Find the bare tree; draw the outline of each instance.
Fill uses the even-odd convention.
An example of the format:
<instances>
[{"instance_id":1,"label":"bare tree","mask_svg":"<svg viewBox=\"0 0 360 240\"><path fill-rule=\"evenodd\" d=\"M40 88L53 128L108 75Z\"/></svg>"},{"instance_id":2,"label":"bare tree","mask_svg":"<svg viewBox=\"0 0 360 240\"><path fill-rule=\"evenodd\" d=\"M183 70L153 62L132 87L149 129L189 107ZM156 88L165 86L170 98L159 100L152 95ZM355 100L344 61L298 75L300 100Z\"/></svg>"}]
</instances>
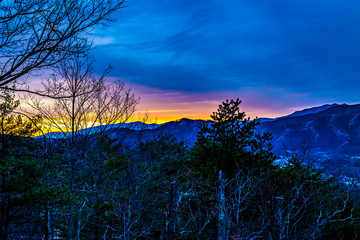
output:
<instances>
[{"instance_id":1,"label":"bare tree","mask_svg":"<svg viewBox=\"0 0 360 240\"><path fill-rule=\"evenodd\" d=\"M227 239L230 236L235 239L251 239L257 235L256 228L253 223L253 221L248 219L249 215L246 211L249 210L252 201L256 198L256 194L259 189L260 182L265 180L263 179L257 178L253 172L245 173L243 171L239 171L235 176L226 183L226 187L230 190L227 191L228 194L227 199L226 210L225 214L227 223Z\"/></svg>"},{"instance_id":2,"label":"bare tree","mask_svg":"<svg viewBox=\"0 0 360 240\"><path fill-rule=\"evenodd\" d=\"M22 77L31 74L36 74L40 70L55 66L60 62L75 54L84 53L90 48L91 43L85 35L94 31L95 27L105 24L113 20L112 16L114 12L124 7L125 0L49 0L5 1L0 0L0 87L7 88L9 84L17 81Z\"/></svg>"},{"instance_id":3,"label":"bare tree","mask_svg":"<svg viewBox=\"0 0 360 240\"><path fill-rule=\"evenodd\" d=\"M269 210L266 214L263 210L263 218L268 220L264 221L263 228L272 239L327 239L333 237L337 239L342 239L339 234L336 238L332 234L338 232L347 225L351 225L358 220L355 213L356 207L354 203L353 190L358 191L357 189L348 189L342 181L338 181L332 176L325 175L322 171L316 169L310 164L305 164L300 160L294 157L279 171L284 172L285 181L276 183L284 184L285 188L281 187L272 196L268 202ZM352 239L350 233L345 239Z\"/></svg>"},{"instance_id":4,"label":"bare tree","mask_svg":"<svg viewBox=\"0 0 360 240\"><path fill-rule=\"evenodd\" d=\"M138 101L131 92L131 90L126 88L123 82L118 80L110 82L105 79L110 69L105 70L101 76L97 76L94 72L92 66L93 60L89 58L73 58L60 64L60 68L56 70L52 77L42 82L44 90L48 95L56 97L52 106L46 106L43 100L30 95L28 97L27 103L35 110L37 114L44 117L52 128L62 133L64 139L67 139L70 144L74 144L78 141L90 140L91 136L107 132L117 127L116 123L123 123L129 120L135 111L135 107Z\"/></svg>"},{"instance_id":5,"label":"bare tree","mask_svg":"<svg viewBox=\"0 0 360 240\"><path fill-rule=\"evenodd\" d=\"M135 111L135 107L138 101L122 81L107 81L105 77L109 73L109 68L100 76L96 75L92 66L93 62L92 58L79 58L75 57L62 62L51 78L42 82L45 93L55 97L50 104L45 104L43 100L29 94L26 102L34 109L36 114L42 116L53 130L57 130L61 136L57 143L58 149L63 149L63 159L59 166L61 171L66 170L68 175L66 181L70 194L75 201L69 201L68 206L65 212L59 212L67 221L68 237L80 240L81 233L88 221L89 217L94 214L93 207L97 198L89 197L97 193L97 165L89 152L96 143L96 139L104 133L111 134L111 131L116 129L129 119ZM92 186L89 182L95 182ZM90 202L90 198L95 199Z\"/></svg>"}]
</instances>

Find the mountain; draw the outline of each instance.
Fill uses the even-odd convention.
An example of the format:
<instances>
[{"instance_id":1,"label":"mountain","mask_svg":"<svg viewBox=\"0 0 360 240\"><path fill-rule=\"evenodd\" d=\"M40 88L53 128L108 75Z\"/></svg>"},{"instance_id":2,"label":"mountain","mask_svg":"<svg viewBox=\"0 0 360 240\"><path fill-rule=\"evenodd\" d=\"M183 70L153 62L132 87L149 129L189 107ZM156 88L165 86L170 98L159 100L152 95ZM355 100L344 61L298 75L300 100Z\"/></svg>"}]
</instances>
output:
<instances>
[{"instance_id":1,"label":"mountain","mask_svg":"<svg viewBox=\"0 0 360 240\"><path fill-rule=\"evenodd\" d=\"M360 154L360 105L324 105L324 106L297 112L288 116L279 118L272 121L262 123L259 128L259 131L267 131L273 133L273 140L274 150L279 153L282 150L299 146L304 143L313 149L313 151L335 154Z\"/></svg>"},{"instance_id":2,"label":"mountain","mask_svg":"<svg viewBox=\"0 0 360 240\"><path fill-rule=\"evenodd\" d=\"M330 172L341 172L342 175L360 177L360 105L332 104L302 110L293 113L289 115L273 119L261 119L261 124L257 127L256 131L261 132L270 132L273 136L272 143L274 147L273 150L276 154L284 159L295 152L306 152L307 158L311 161L316 161L317 166L324 167ZM138 143L156 139L165 134L173 134L179 141L183 141L190 147L194 145L196 141L196 137L200 126L204 124L210 126L212 121L182 119L177 121L160 124L147 124L139 122L110 126L114 131L109 132L110 137L118 138L123 144L134 148ZM90 130L87 129L78 132L82 133L101 131L103 127L99 126ZM60 133L49 133L47 136L53 139L65 137Z\"/></svg>"},{"instance_id":3,"label":"mountain","mask_svg":"<svg viewBox=\"0 0 360 240\"><path fill-rule=\"evenodd\" d=\"M338 106L347 106L347 104L344 104L340 105L335 103L333 104L328 104L316 107L308 108L303 110L297 111L289 115L277 118L276 119L301 116L316 113L318 113L328 109L331 108Z\"/></svg>"},{"instance_id":4,"label":"mountain","mask_svg":"<svg viewBox=\"0 0 360 240\"><path fill-rule=\"evenodd\" d=\"M269 122L264 122L259 126L258 131L268 131L272 133L273 139L274 152L281 156L286 156L295 152L305 153L307 157L308 161L312 161L315 166L324 167L328 173L350 177L360 178L360 105L338 105L327 105L298 112L299 114L292 114L286 117L279 118Z\"/></svg>"},{"instance_id":5,"label":"mountain","mask_svg":"<svg viewBox=\"0 0 360 240\"><path fill-rule=\"evenodd\" d=\"M212 121L196 120L192 120L184 118L183 119L158 125L156 128L151 129L137 130L125 128L118 129L110 134L110 136L119 138L124 144L135 146L139 141L143 142L159 138L162 135L167 134L171 134L175 136L178 141L183 141L187 145L192 147L195 143L197 134L201 125L205 124L210 125Z\"/></svg>"},{"instance_id":6,"label":"mountain","mask_svg":"<svg viewBox=\"0 0 360 240\"><path fill-rule=\"evenodd\" d=\"M274 151L279 154L287 150L292 150L297 147L305 144L315 152L319 152L335 154L349 154L351 155L360 154L360 105L333 104L302 110L289 115L274 119L265 119L257 129L258 132L268 131L272 133L273 139ZM204 123L210 125L212 121L182 119L178 121L166 123L153 130L147 132L154 137L164 133L170 133L176 136L180 140L191 146L195 143L199 125Z\"/></svg>"},{"instance_id":7,"label":"mountain","mask_svg":"<svg viewBox=\"0 0 360 240\"><path fill-rule=\"evenodd\" d=\"M295 112L289 115L274 119L267 119L258 126L257 131L260 132L266 131L272 133L274 150L277 154L282 155L290 151L296 151L305 146L316 154L344 156L349 155L360 155L360 105L333 104L331 105L326 105ZM164 133L170 133L176 136L178 140L184 141L187 145L191 146L195 143L199 125L204 124L210 125L212 121L182 119L178 121L166 123L153 130L146 130L145 139L153 139Z\"/></svg>"},{"instance_id":8,"label":"mountain","mask_svg":"<svg viewBox=\"0 0 360 240\"><path fill-rule=\"evenodd\" d=\"M148 124L138 121L136 122L124 123L105 125L107 126L98 126L86 129L83 129L76 132L79 134L92 134L104 131L111 131L117 129L137 130L138 131L153 129L155 129L161 126L163 124L158 124L152 123L154 124ZM62 139L67 137L71 134L68 132L51 132L44 135L35 137L36 138L41 138L45 136L52 139Z\"/></svg>"},{"instance_id":9,"label":"mountain","mask_svg":"<svg viewBox=\"0 0 360 240\"><path fill-rule=\"evenodd\" d=\"M316 153L350 155L360 154L360 105L332 104L301 110L288 115L274 119L262 119L262 123L257 129L258 132L266 131L272 133L273 137L272 142L276 153L281 154L285 151L293 150L299 146L306 145ZM173 134L179 141L183 141L189 146L193 146L195 142L199 127L203 124L211 125L211 121L183 119L162 124L147 124L140 122L124 123L120 125L116 124L109 127L117 130L110 132L110 136L119 138L129 144L134 145L140 141L146 141L155 139L164 134ZM90 129L78 131L81 133L93 133L103 130L101 126ZM55 138L60 138L62 134L56 133L50 133L48 137Z\"/></svg>"},{"instance_id":10,"label":"mountain","mask_svg":"<svg viewBox=\"0 0 360 240\"><path fill-rule=\"evenodd\" d=\"M315 160L322 166L333 171L341 171L348 175L360 177L360 105L332 104L302 110L289 115L273 119L262 119L261 124L257 127L256 131L261 132L270 132L273 136L272 143L274 147L273 151L280 156L284 157L295 152L302 152L306 151L311 153L310 159ZM146 124L139 122L110 126L117 130L109 132L109 136L117 138L124 144L131 147L136 147L137 143L156 139L165 134L173 134L180 141L184 141L186 145L191 147L195 144L198 131L200 126L204 124L210 126L212 121L182 119L177 121L160 124ZM51 138L61 138L61 133L51 133L47 135ZM102 126L91 129L90 133L102 130ZM79 132L84 133L90 130L86 129Z\"/></svg>"}]
</instances>

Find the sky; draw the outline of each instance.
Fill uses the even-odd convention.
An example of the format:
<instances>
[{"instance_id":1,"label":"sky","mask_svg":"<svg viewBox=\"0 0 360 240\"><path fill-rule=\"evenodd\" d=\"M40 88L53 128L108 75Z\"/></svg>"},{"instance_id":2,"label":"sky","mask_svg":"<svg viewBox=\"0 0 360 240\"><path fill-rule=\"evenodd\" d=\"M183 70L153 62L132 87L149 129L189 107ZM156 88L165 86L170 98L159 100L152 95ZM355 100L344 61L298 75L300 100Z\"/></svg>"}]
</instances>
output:
<instances>
[{"instance_id":1,"label":"sky","mask_svg":"<svg viewBox=\"0 0 360 240\"><path fill-rule=\"evenodd\" d=\"M111 63L113 67L110 77L122 79L141 100L137 108L140 114L149 112L151 118L161 122L184 118L207 119L225 99L242 99L241 109L251 117L276 117L291 113L296 110L331 103L345 103L352 104L360 102L360 15L360 0L303 0L299 1L283 0L241 0L173 0L128 0L124 9L116 15L117 21L110 26L99 29L93 37L95 48L94 54L97 59L97 69L101 69Z\"/></svg>"}]
</instances>

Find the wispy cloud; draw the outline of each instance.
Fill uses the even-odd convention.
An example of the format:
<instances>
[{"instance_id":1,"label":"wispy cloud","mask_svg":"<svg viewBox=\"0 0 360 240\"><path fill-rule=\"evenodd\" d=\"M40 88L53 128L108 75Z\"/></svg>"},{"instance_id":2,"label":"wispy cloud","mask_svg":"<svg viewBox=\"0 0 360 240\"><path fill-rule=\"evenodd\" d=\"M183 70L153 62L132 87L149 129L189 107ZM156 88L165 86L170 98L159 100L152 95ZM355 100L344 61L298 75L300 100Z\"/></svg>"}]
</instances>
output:
<instances>
[{"instance_id":1,"label":"wispy cloud","mask_svg":"<svg viewBox=\"0 0 360 240\"><path fill-rule=\"evenodd\" d=\"M95 36L91 39L94 45L94 46L98 46L111 44L115 42L115 39L112 37L108 36L102 37Z\"/></svg>"},{"instance_id":2,"label":"wispy cloud","mask_svg":"<svg viewBox=\"0 0 360 240\"><path fill-rule=\"evenodd\" d=\"M111 62L114 66L113 76L126 78L129 82L153 88L174 91L190 96L201 95L211 97L214 92L224 96L230 92L242 92L252 89L257 95L251 94L245 97L252 97L249 102L262 99L264 107L269 102L277 103L279 98L284 102L283 107L292 107L288 104L309 104L312 100L315 104L323 102L327 103L329 99L338 102L349 102L360 101L357 90L360 86L360 48L358 44L360 40L360 1L352 0L340 3L336 0L318 1L305 0L296 2L283 0L265 1L206 0L192 1L188 0L176 1L148 1L132 0L119 16L119 20L113 27L100 31L96 55L105 63ZM275 92L265 94L264 89ZM284 89L283 93L274 89ZM105 38L109 35L113 40ZM296 96L297 102L292 101Z\"/></svg>"}]
</instances>

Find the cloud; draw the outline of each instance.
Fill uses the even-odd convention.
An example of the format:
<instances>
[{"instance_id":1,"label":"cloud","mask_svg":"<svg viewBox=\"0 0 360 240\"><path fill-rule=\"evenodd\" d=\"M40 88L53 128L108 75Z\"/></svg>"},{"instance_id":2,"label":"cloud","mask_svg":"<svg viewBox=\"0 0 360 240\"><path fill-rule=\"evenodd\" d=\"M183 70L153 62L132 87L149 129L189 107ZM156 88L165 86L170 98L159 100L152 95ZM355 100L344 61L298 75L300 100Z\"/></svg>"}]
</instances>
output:
<instances>
[{"instance_id":1,"label":"cloud","mask_svg":"<svg viewBox=\"0 0 360 240\"><path fill-rule=\"evenodd\" d=\"M112 37L108 36L102 37L94 36L91 41L93 42L94 46L98 46L111 44L115 42L115 39Z\"/></svg>"},{"instance_id":2,"label":"cloud","mask_svg":"<svg viewBox=\"0 0 360 240\"><path fill-rule=\"evenodd\" d=\"M264 94L268 97L258 96L265 102L277 97L287 102L296 96L299 102L320 101L360 101L360 95L356 94L360 86L360 48L358 44L360 40L360 1L352 0L340 3L336 0L310 1L311 0L297 1L278 0L268 1L203 0L195 1L186 0L178 1L148 1L132 0L119 16L119 21L112 27L99 32L104 36L110 36L115 40L109 41L100 37L99 42L108 43L98 45L96 52L97 58L101 59L99 66L110 61L114 66L113 76L128 78L130 82L168 91L176 91L185 94L202 94L240 92L251 88L258 94ZM262 89L271 89L275 94L265 94ZM273 89L285 89L285 95Z\"/></svg>"}]
</instances>

